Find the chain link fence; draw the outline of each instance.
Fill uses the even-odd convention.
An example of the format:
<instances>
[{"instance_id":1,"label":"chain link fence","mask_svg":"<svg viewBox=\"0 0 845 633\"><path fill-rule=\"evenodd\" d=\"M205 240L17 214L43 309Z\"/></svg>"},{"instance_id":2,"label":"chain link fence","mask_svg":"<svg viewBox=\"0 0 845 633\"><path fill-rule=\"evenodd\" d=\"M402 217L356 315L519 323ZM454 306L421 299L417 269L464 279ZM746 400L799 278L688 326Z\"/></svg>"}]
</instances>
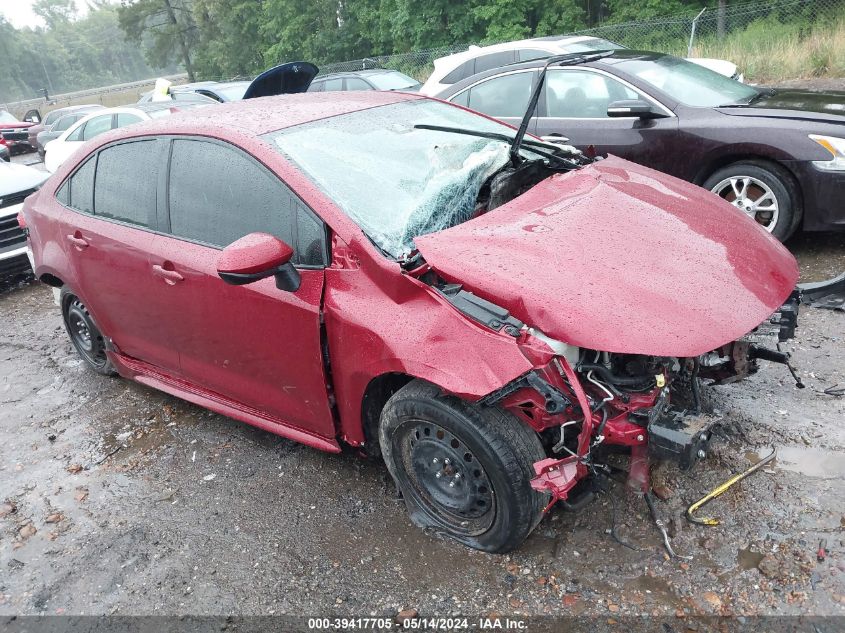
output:
<instances>
[{"instance_id":1,"label":"chain link fence","mask_svg":"<svg viewBox=\"0 0 845 633\"><path fill-rule=\"evenodd\" d=\"M638 21L602 25L565 34L575 36L589 36L606 39L633 49L651 50L686 57L716 57L731 58L739 48L734 41L746 37L767 40L762 43L777 48L782 42L778 41L785 36L800 38L809 34L815 26L828 22L832 23L845 17L845 0L771 0L767 2L726 2L720 9L718 5L683 14ZM379 56L321 65L321 74L376 68L396 69L423 82L432 72L434 60L440 57L468 50L468 44L420 50L407 53Z\"/></svg>"},{"instance_id":2,"label":"chain link fence","mask_svg":"<svg viewBox=\"0 0 845 633\"><path fill-rule=\"evenodd\" d=\"M845 77L845 0L770 0L766 2L726 2L721 8L717 5L683 14L630 22L607 24L566 34L591 36L610 40L630 48L659 51L685 57L713 57L732 60L752 79L765 80L773 76L793 78L810 74L840 73ZM376 68L396 69L423 82L431 74L434 59L468 50L469 43L396 54L370 57L321 65L320 74ZM87 101L113 105L135 101L139 92L150 89L154 79L51 97L50 108ZM3 106L15 114L46 103L43 98ZM818 34L830 25L840 28L827 36ZM170 77L179 84L181 77Z\"/></svg>"}]
</instances>

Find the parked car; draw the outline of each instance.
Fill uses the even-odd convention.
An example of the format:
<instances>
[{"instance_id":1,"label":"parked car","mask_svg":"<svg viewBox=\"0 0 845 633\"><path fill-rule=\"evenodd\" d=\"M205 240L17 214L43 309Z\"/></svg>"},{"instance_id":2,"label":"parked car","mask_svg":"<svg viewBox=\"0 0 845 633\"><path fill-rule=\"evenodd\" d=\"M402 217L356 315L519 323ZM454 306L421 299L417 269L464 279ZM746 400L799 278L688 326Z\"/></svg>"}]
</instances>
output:
<instances>
[{"instance_id":1,"label":"parked car","mask_svg":"<svg viewBox=\"0 0 845 633\"><path fill-rule=\"evenodd\" d=\"M4 145L6 144L0 144L0 161L11 162L11 157L10 153L9 148Z\"/></svg>"},{"instance_id":2,"label":"parked car","mask_svg":"<svg viewBox=\"0 0 845 633\"><path fill-rule=\"evenodd\" d=\"M193 92L212 99L218 102L224 102L237 101L243 98L245 92L251 81L233 81L231 82L221 82L184 89L179 86L172 88L173 92Z\"/></svg>"},{"instance_id":3,"label":"parked car","mask_svg":"<svg viewBox=\"0 0 845 633\"><path fill-rule=\"evenodd\" d=\"M336 91L384 90L419 91L421 84L416 80L396 70L382 69L370 69L360 71L333 73L318 77L313 81L308 89L309 92Z\"/></svg>"},{"instance_id":4,"label":"parked car","mask_svg":"<svg viewBox=\"0 0 845 633\"><path fill-rule=\"evenodd\" d=\"M41 131L37 134L35 141L36 149L42 161L44 160L46 152L45 148L47 143L59 137L62 133L70 128L75 123L83 118L90 112L102 109L102 105L88 109L81 109L72 111L61 116L52 123L48 128Z\"/></svg>"},{"instance_id":5,"label":"parked car","mask_svg":"<svg viewBox=\"0 0 845 633\"><path fill-rule=\"evenodd\" d=\"M0 162L0 277L27 270L31 265L27 257L27 246L25 233L18 223L18 216L25 198L35 192L47 178L48 173L23 165Z\"/></svg>"},{"instance_id":6,"label":"parked car","mask_svg":"<svg viewBox=\"0 0 845 633\"><path fill-rule=\"evenodd\" d=\"M48 129L62 117L66 114L80 112L85 113L97 109L102 109L104 106L97 104L85 104L59 108L48 112L42 121L31 126L27 129L28 137L28 145L38 150L37 141L38 134Z\"/></svg>"},{"instance_id":7,"label":"parked car","mask_svg":"<svg viewBox=\"0 0 845 633\"><path fill-rule=\"evenodd\" d=\"M407 93L371 91L352 95L299 94L219 105L102 134L67 161L22 210L38 278L60 290L61 311L71 340L88 367L102 374L119 374L309 446L336 453L345 445L382 456L401 490L413 521L478 549L503 552L518 546L538 523L552 500L578 504L591 472L604 467L604 447L629 447L642 466L648 448L688 464L706 453L711 422L674 400L680 377L733 381L756 369L756 357L780 358L763 343L791 336L796 303L789 301L799 269L789 252L741 211L701 188L619 158L593 161L576 151L519 135L501 123L453 105ZM647 492L647 469L632 467L632 481Z\"/></svg>"},{"instance_id":8,"label":"parked car","mask_svg":"<svg viewBox=\"0 0 845 633\"><path fill-rule=\"evenodd\" d=\"M578 148L617 155L705 187L726 199L779 239L784 240L800 227L811 232L845 227L845 208L840 204L845 192L845 93L771 89L745 85L678 58L655 53L620 50L596 58L575 56L550 66L530 132L540 136L562 135ZM437 96L516 125L519 121L545 61L536 60L487 71L460 81Z\"/></svg>"},{"instance_id":9,"label":"parked car","mask_svg":"<svg viewBox=\"0 0 845 633\"><path fill-rule=\"evenodd\" d=\"M161 102L138 104L131 106L94 111L86 115L73 124L56 138L46 143L44 162L46 168L50 173L55 172L62 163L86 142L108 131L143 121L168 116L173 113L197 107L214 104L210 99L208 103L184 102L177 105L171 102Z\"/></svg>"},{"instance_id":10,"label":"parked car","mask_svg":"<svg viewBox=\"0 0 845 633\"><path fill-rule=\"evenodd\" d=\"M201 101L206 100L202 97L193 97L197 94L193 90L199 87L211 86L217 83L213 81L202 81L186 84L176 85L172 85L167 89L167 93L172 100L189 101ZM148 103L154 101L155 89L142 94L137 103Z\"/></svg>"},{"instance_id":11,"label":"parked car","mask_svg":"<svg viewBox=\"0 0 845 633\"><path fill-rule=\"evenodd\" d=\"M604 50L624 50L626 47L605 39L588 36L548 36L504 43L482 47L472 46L468 50L434 60L434 71L420 89L421 94L432 96L439 94L458 82L478 73L517 62L523 62L550 56L571 53L586 53ZM701 58L689 58L688 61L700 65L713 71L741 82L744 78L734 63L724 60Z\"/></svg>"},{"instance_id":12,"label":"parked car","mask_svg":"<svg viewBox=\"0 0 845 633\"><path fill-rule=\"evenodd\" d=\"M40 121L40 114L34 109L27 112L23 121L18 120L14 115L4 110L0 110L0 145L4 145L9 149L10 153L31 151L35 149L29 143L27 129Z\"/></svg>"}]
</instances>

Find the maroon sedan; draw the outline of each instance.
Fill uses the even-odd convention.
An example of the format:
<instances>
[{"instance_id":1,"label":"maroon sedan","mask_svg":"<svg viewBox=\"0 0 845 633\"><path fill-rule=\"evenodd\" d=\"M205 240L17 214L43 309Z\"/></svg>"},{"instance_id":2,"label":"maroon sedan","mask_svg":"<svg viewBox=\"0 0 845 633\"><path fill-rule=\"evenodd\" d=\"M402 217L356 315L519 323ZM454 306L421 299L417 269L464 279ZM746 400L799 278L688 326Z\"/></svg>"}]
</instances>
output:
<instances>
[{"instance_id":1,"label":"maroon sedan","mask_svg":"<svg viewBox=\"0 0 845 633\"><path fill-rule=\"evenodd\" d=\"M561 136L580 149L616 155L697 184L723 197L783 241L800 228L811 231L845 228L845 214L841 201L845 192L845 92L821 92L762 88L746 85L685 60L657 53L618 50L540 59L493 69L469 77L438 93L438 97L516 125L522 119L532 90L541 83L541 92L528 131L542 137Z\"/></svg>"},{"instance_id":2,"label":"maroon sedan","mask_svg":"<svg viewBox=\"0 0 845 633\"><path fill-rule=\"evenodd\" d=\"M38 279L60 290L61 309L70 338L85 362L97 372L128 378L329 453L348 446L382 457L401 490L414 522L484 551L506 551L521 544L554 500L574 507L590 497L584 482L604 470L607 448L631 450L633 481L648 494L646 455L673 456L684 468L706 453L713 419L697 410L698 378L729 382L756 370L756 358L778 359L766 343L790 336L796 320L789 299L798 275L795 260L772 236L735 207L689 183L613 157L599 162L529 137L515 144L513 128L453 105L405 93L360 92L269 97L193 111L103 134L65 163L23 209Z\"/></svg>"}]
</instances>

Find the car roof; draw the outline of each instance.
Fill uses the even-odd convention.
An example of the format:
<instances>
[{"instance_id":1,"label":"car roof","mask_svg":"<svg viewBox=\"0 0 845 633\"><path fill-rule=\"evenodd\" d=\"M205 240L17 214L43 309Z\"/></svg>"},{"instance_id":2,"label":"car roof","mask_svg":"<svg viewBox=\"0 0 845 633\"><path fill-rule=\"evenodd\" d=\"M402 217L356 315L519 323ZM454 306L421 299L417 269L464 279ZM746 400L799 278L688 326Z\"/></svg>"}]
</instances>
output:
<instances>
[{"instance_id":1,"label":"car roof","mask_svg":"<svg viewBox=\"0 0 845 633\"><path fill-rule=\"evenodd\" d=\"M47 113L48 114L58 113L67 114L75 111L82 110L86 110L103 109L105 106L98 104L82 104L78 105L74 105L66 106L54 109Z\"/></svg>"},{"instance_id":2,"label":"car roof","mask_svg":"<svg viewBox=\"0 0 845 633\"><path fill-rule=\"evenodd\" d=\"M449 65L449 69L471 59L490 53L500 52L546 45L550 48L552 44L558 45L564 43L574 44L581 42L605 39L592 36L577 36L554 35L534 38L519 40L484 46L472 46L467 50L456 53L436 59L434 63L436 68L441 68L445 65Z\"/></svg>"},{"instance_id":3,"label":"car roof","mask_svg":"<svg viewBox=\"0 0 845 633\"><path fill-rule=\"evenodd\" d=\"M296 125L389 104L423 98L418 95L396 92L364 91L340 92L301 93L249 99L200 108L178 113L173 117L151 121L133 126L133 135L171 132L174 125L178 120L178 127L186 133L203 133L222 128L234 129L251 136L257 136Z\"/></svg>"},{"instance_id":4,"label":"car roof","mask_svg":"<svg viewBox=\"0 0 845 633\"><path fill-rule=\"evenodd\" d=\"M440 98L448 98L465 87L483 79L508 71L541 68L545 65L548 57L543 57L523 62L517 62L489 69L470 76L443 89L436 96L444 95ZM573 57L581 55L587 56L599 53L610 53L603 57L582 63L565 66L570 68L582 66L591 67L605 65L612 65L630 59L655 60L669 55L648 51L640 51L629 49L617 49L609 51L592 51L580 53L573 53L567 54ZM549 57L558 55L550 53Z\"/></svg>"},{"instance_id":5,"label":"car roof","mask_svg":"<svg viewBox=\"0 0 845 633\"><path fill-rule=\"evenodd\" d=\"M563 42L574 43L602 39L606 38L599 38L592 36L553 35L552 35L551 36L547 36L532 38L528 40L524 40L524 42Z\"/></svg>"}]
</instances>

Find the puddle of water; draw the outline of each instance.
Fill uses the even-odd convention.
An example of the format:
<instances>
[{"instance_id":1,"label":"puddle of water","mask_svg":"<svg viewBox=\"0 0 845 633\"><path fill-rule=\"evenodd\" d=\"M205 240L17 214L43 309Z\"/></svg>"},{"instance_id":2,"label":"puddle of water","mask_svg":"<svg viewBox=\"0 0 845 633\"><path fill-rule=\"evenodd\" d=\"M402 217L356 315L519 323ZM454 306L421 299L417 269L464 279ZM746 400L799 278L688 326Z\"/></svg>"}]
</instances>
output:
<instances>
[{"instance_id":1,"label":"puddle of water","mask_svg":"<svg viewBox=\"0 0 845 633\"><path fill-rule=\"evenodd\" d=\"M821 448L802 446L783 446L778 448L777 456L773 464L776 469L799 473L808 477L824 479L835 479L845 477L845 457L843 453ZM745 453L745 457L752 463L760 462L761 456L755 452L750 451Z\"/></svg>"},{"instance_id":2,"label":"puddle of water","mask_svg":"<svg viewBox=\"0 0 845 633\"><path fill-rule=\"evenodd\" d=\"M747 549L739 549L737 553L737 562L740 569L747 570L757 568L764 556L764 554Z\"/></svg>"}]
</instances>

